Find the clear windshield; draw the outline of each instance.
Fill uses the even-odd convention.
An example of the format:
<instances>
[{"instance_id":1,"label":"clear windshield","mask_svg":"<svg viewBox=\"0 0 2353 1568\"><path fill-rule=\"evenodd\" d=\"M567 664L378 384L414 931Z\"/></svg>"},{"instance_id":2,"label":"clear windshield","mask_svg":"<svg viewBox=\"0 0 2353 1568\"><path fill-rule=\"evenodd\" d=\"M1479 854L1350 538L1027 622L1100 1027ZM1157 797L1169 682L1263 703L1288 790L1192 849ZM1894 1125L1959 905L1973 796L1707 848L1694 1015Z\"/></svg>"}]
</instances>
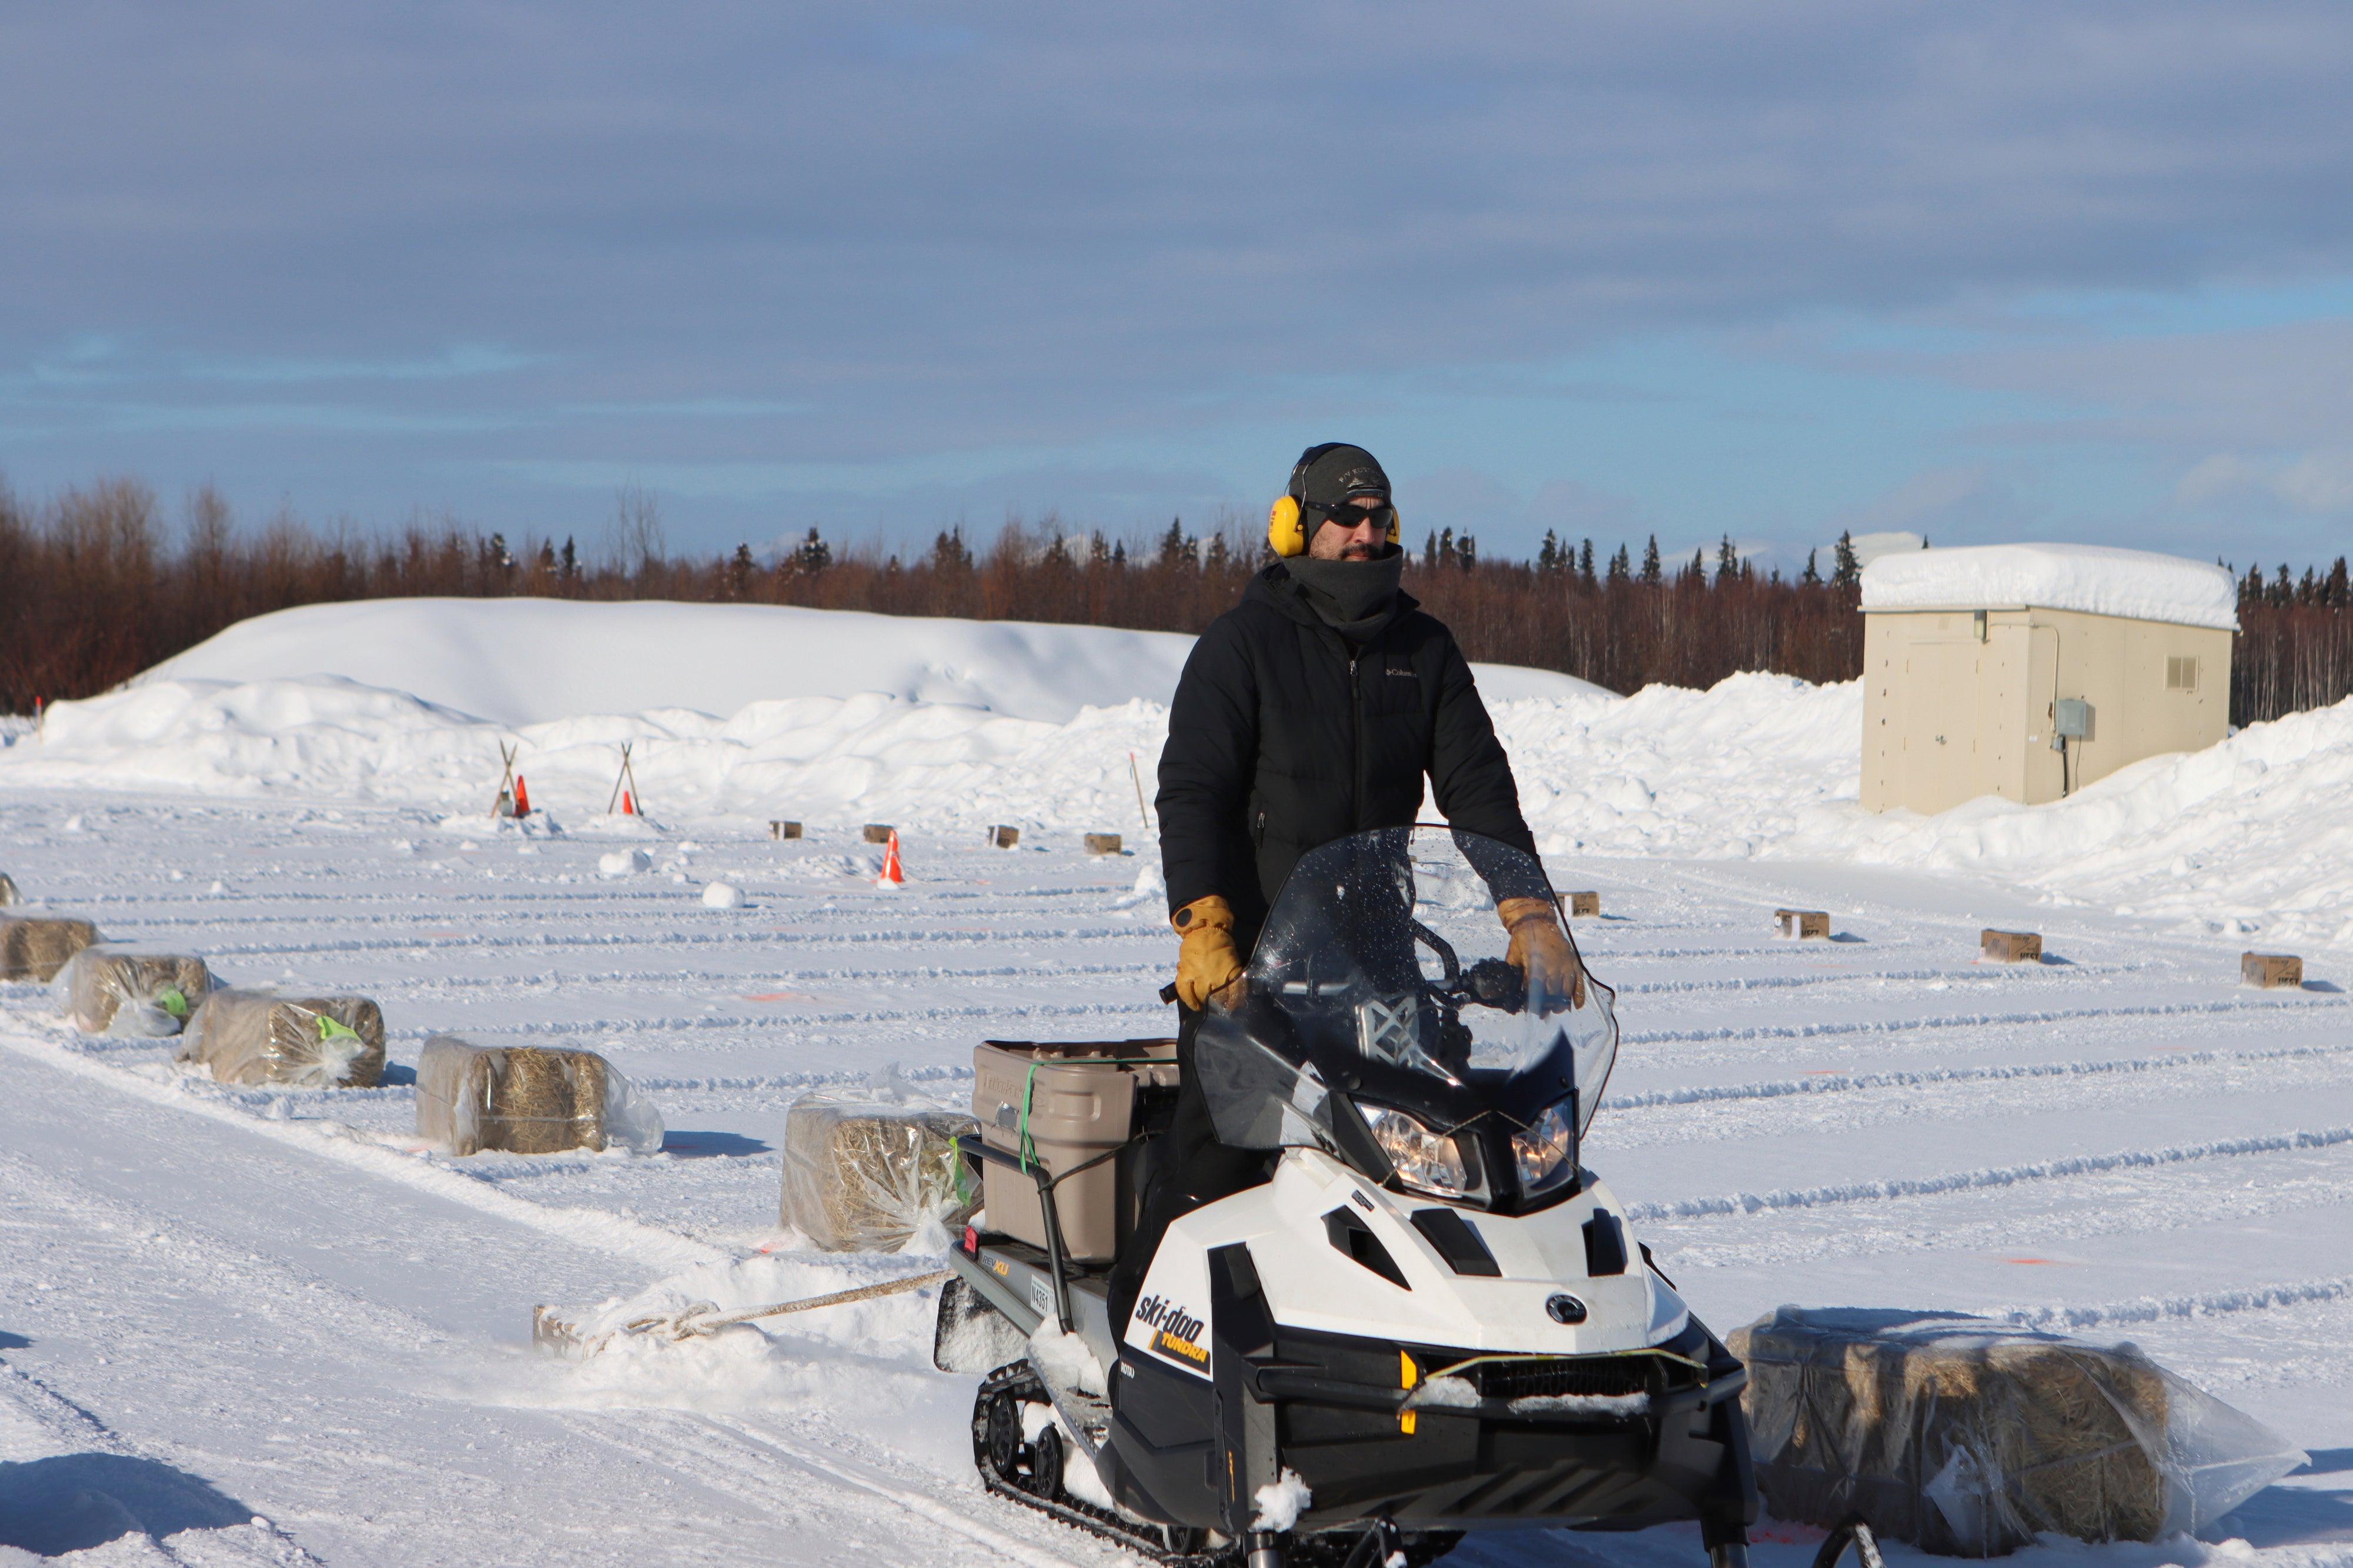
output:
<instances>
[{"instance_id":1,"label":"clear windshield","mask_svg":"<svg viewBox=\"0 0 2353 1568\"><path fill-rule=\"evenodd\" d=\"M1493 1144L1489 1167L1510 1166L1513 1134L1557 1124L1563 1136L1582 1137L1614 1059L1617 1032L1609 989L1585 979L1540 863L1521 850L1476 835L1426 826L1356 834L1303 855L1275 902L1247 968L1247 997L1231 1011L1211 1008L1196 1042L1196 1068L1222 1141L1240 1147L1327 1146L1361 1165L1366 1124L1382 1130L1381 1110L1401 1111L1434 1135ZM1540 910L1541 932L1524 923L1517 948L1497 912L1506 900L1523 923ZM1485 1193L1505 1196L1514 1184L1507 1172L1490 1168Z\"/></svg>"}]
</instances>

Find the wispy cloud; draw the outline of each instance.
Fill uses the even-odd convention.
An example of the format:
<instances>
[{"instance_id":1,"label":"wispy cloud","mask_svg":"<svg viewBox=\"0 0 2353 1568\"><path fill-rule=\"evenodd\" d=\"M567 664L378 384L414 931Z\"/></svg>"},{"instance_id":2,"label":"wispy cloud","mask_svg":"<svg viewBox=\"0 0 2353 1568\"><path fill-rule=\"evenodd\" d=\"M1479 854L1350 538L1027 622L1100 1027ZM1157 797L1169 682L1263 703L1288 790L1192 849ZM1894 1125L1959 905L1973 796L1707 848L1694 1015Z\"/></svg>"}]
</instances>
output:
<instances>
[{"instance_id":1,"label":"wispy cloud","mask_svg":"<svg viewBox=\"0 0 2353 1568\"><path fill-rule=\"evenodd\" d=\"M422 488L488 509L572 505L571 474L606 465L681 476L673 537L733 531L758 507L918 526L923 506L1191 506L1211 492L1256 501L1304 442L1334 429L1379 433L1435 486L1420 514L1517 497L1514 529L1538 531L1548 485L1694 536L1803 537L1923 473L1983 469L1987 485L1940 513L1962 530L2033 514L2095 531L2184 506L2175 481L2218 451L2282 477L2342 439L2319 324L2353 314L2353 11L2323 2L2224 8L2182 0L1890 8L1843 1L1333 5L1006 4L985 15L921 2L876 12L590 3L376 14L237 0L195 14L111 4L0 13L0 460L21 487L117 468L243 472L273 499L299 477L313 506L401 509ZM2231 492L2332 515L2327 480ZM1183 494L1140 497L1103 475L1192 475Z\"/></svg>"}]
</instances>

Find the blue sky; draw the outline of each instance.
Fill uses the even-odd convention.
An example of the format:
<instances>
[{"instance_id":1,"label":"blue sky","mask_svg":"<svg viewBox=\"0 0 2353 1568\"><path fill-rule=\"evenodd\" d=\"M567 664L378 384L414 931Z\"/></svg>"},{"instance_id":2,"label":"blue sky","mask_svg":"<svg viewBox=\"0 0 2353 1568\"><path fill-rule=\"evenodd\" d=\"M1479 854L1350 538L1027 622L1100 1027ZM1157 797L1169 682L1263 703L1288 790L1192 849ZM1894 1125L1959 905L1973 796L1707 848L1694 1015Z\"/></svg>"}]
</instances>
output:
<instances>
[{"instance_id":1,"label":"blue sky","mask_svg":"<svg viewBox=\"0 0 2353 1568\"><path fill-rule=\"evenodd\" d=\"M0 15L0 472L28 502L104 473L143 477L167 501L209 479L256 525L284 507L316 522L395 527L418 513L600 542L621 485L652 492L679 549L722 549L820 526L831 536L918 542L959 519L986 533L1009 510L1122 533L1261 512L1303 445L1353 438L1384 458L1409 524L1477 532L1490 553L1528 553L1545 529L1684 551L1725 533L1781 560L1848 529L1913 529L1941 543L2055 537L2302 563L2348 550L2353 477L2353 12L2339 5L1544 5L795 6L505 4L370 8L232 0L203 9L100 1Z\"/></svg>"}]
</instances>

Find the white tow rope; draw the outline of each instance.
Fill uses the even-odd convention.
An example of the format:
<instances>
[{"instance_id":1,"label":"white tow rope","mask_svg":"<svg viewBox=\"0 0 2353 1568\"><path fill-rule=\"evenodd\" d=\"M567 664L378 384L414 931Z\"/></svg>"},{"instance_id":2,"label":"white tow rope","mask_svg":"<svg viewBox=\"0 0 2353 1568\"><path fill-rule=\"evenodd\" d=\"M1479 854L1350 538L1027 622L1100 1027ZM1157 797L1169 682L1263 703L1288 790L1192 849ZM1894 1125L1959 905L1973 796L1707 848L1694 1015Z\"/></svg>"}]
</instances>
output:
<instances>
[{"instance_id":1,"label":"white tow rope","mask_svg":"<svg viewBox=\"0 0 2353 1568\"><path fill-rule=\"evenodd\" d=\"M576 1326L554 1315L554 1309L540 1306L533 1313L533 1340L539 1344L587 1355L600 1352L622 1335L639 1335L678 1342L712 1334L723 1328L758 1319L857 1302L919 1289L948 1279L950 1271L944 1269L807 1299L728 1312L707 1301L691 1303L674 1311L629 1321L617 1330L591 1337L581 1336Z\"/></svg>"}]
</instances>

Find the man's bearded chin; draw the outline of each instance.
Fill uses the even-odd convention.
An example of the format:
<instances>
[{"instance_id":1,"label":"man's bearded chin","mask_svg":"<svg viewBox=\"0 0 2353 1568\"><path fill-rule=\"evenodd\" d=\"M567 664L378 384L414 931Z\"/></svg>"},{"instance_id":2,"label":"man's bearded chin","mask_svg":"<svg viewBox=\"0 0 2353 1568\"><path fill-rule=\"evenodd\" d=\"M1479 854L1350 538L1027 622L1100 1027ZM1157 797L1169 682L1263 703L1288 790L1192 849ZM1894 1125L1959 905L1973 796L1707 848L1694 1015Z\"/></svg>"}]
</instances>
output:
<instances>
[{"instance_id":1,"label":"man's bearded chin","mask_svg":"<svg viewBox=\"0 0 2353 1568\"><path fill-rule=\"evenodd\" d=\"M1369 561L1375 558L1375 546L1367 542L1351 542L1343 546L1340 558L1345 561Z\"/></svg>"}]
</instances>

